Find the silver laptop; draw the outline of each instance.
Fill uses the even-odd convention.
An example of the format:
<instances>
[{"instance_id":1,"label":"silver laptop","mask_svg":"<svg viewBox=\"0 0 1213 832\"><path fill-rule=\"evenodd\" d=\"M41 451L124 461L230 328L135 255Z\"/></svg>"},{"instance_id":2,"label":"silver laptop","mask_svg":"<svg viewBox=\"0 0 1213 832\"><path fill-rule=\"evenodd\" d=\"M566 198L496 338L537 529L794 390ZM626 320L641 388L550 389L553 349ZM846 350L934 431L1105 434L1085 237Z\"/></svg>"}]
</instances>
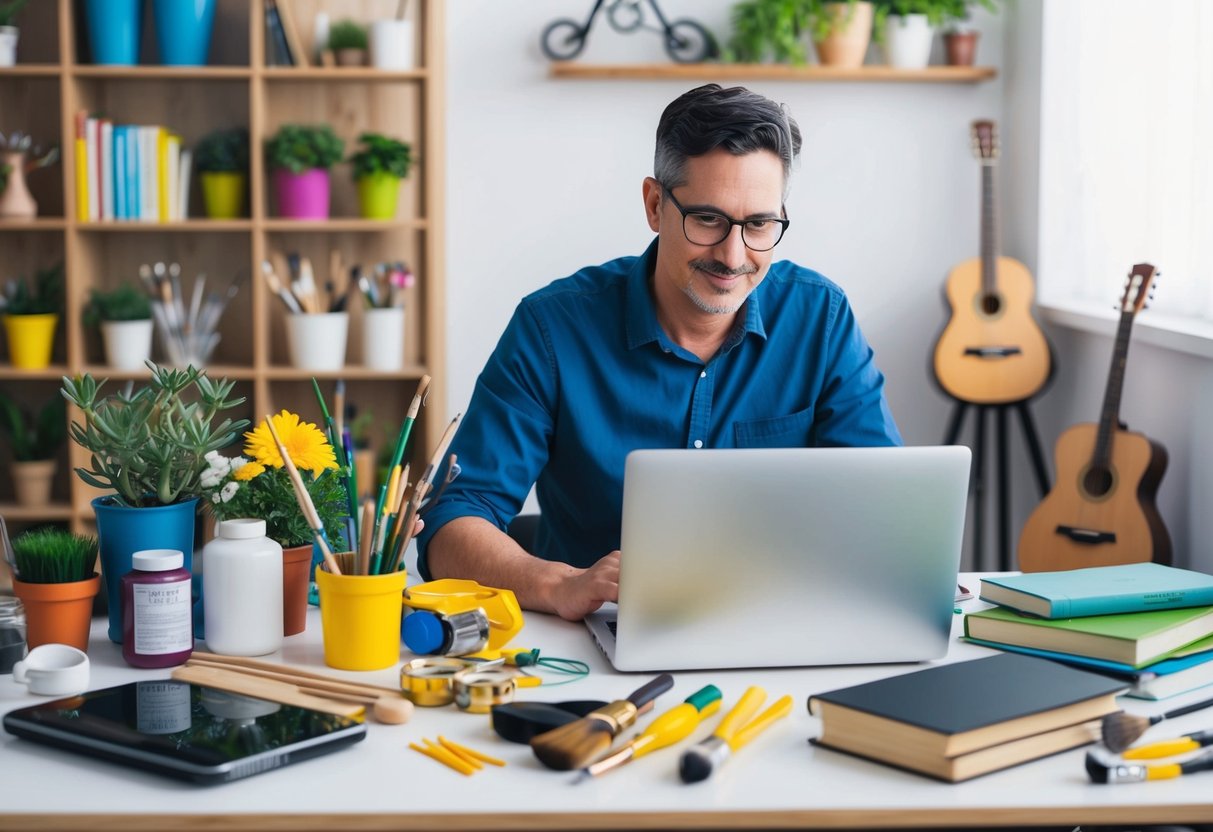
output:
<instances>
[{"instance_id":1,"label":"silver laptop","mask_svg":"<svg viewBox=\"0 0 1213 832\"><path fill-rule=\"evenodd\" d=\"M586 618L586 623L611 663L621 671L641 671L907 662L940 658L947 652L961 551L971 453L965 446L938 447L698 450L643 450L630 453L625 467L619 600Z\"/></svg>"}]
</instances>

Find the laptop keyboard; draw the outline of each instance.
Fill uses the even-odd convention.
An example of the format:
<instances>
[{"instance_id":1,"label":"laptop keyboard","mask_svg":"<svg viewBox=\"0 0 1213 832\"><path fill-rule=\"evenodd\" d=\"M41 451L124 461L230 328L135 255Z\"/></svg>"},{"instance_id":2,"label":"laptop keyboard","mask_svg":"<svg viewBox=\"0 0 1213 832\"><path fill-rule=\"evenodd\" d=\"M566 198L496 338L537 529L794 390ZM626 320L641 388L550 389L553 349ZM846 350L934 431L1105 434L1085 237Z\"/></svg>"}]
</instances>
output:
<instances>
[{"instance_id":1,"label":"laptop keyboard","mask_svg":"<svg viewBox=\"0 0 1213 832\"><path fill-rule=\"evenodd\" d=\"M617 619L612 619L607 621L606 620L606 625L612 635L613 636L617 636Z\"/></svg>"}]
</instances>

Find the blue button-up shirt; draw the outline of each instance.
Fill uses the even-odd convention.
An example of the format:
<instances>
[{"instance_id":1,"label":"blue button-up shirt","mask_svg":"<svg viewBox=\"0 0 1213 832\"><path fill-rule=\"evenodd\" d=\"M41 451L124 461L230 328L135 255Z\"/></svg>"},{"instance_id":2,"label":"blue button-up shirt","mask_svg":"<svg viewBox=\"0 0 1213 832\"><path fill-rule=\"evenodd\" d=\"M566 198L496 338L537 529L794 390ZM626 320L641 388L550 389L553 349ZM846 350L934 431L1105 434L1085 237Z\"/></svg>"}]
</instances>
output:
<instances>
[{"instance_id":1,"label":"blue button-up shirt","mask_svg":"<svg viewBox=\"0 0 1213 832\"><path fill-rule=\"evenodd\" d=\"M659 324L650 283L657 242L643 256L617 259L557 281L523 299L477 382L469 407L452 445L462 472L437 503L424 512L425 527L418 539L420 573L429 579L424 557L429 540L446 523L460 516L480 516L505 531L535 484L542 515L534 555L586 568L620 545L623 479L626 454L641 448L720 448L895 445L902 442L883 393L884 382L842 289L819 274L787 261L776 262L746 301L736 326L717 353L706 362L670 340Z\"/></svg>"}]
</instances>

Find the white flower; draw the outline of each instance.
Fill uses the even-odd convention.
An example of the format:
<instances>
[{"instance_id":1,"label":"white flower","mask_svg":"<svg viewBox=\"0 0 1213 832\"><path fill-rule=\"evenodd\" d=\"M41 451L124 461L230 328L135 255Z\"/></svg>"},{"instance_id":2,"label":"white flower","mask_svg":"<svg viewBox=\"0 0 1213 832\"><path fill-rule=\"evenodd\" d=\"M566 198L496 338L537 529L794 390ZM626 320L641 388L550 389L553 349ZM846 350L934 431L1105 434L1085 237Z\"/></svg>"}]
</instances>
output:
<instances>
[{"instance_id":1,"label":"white flower","mask_svg":"<svg viewBox=\"0 0 1213 832\"><path fill-rule=\"evenodd\" d=\"M208 463L208 467L207 472L213 472L221 478L229 473L232 468L232 460L219 454L217 451L210 451L204 457Z\"/></svg>"},{"instance_id":2,"label":"white flower","mask_svg":"<svg viewBox=\"0 0 1213 832\"><path fill-rule=\"evenodd\" d=\"M212 501L217 504L221 502L221 497L219 492L217 492L212 495Z\"/></svg>"},{"instance_id":3,"label":"white flower","mask_svg":"<svg viewBox=\"0 0 1213 832\"><path fill-rule=\"evenodd\" d=\"M219 494L224 503L229 502L239 489L238 483L234 482L230 482L223 486L223 487Z\"/></svg>"},{"instance_id":4,"label":"white flower","mask_svg":"<svg viewBox=\"0 0 1213 832\"><path fill-rule=\"evenodd\" d=\"M230 469L231 473L234 473L242 468L247 464L249 460L241 455L230 459Z\"/></svg>"},{"instance_id":5,"label":"white flower","mask_svg":"<svg viewBox=\"0 0 1213 832\"><path fill-rule=\"evenodd\" d=\"M213 488L218 486L222 480L224 475L212 469L205 469L199 477L199 484L204 488Z\"/></svg>"}]
</instances>

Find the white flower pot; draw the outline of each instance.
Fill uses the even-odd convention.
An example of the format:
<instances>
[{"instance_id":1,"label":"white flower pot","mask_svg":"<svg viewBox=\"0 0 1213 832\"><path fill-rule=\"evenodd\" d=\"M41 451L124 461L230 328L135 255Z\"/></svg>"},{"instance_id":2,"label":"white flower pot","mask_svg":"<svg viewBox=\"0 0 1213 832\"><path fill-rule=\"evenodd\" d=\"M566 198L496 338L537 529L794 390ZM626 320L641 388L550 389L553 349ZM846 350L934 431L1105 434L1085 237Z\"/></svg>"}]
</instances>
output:
<instances>
[{"instance_id":1,"label":"white flower pot","mask_svg":"<svg viewBox=\"0 0 1213 832\"><path fill-rule=\"evenodd\" d=\"M16 64L19 35L19 31L16 27L8 26L0 26L0 67L10 67Z\"/></svg>"},{"instance_id":2,"label":"white flower pot","mask_svg":"<svg viewBox=\"0 0 1213 832\"><path fill-rule=\"evenodd\" d=\"M149 319L129 321L106 321L101 324L107 362L111 368L122 370L135 370L143 368L150 357L153 331L153 321Z\"/></svg>"},{"instance_id":3,"label":"white flower pot","mask_svg":"<svg viewBox=\"0 0 1213 832\"><path fill-rule=\"evenodd\" d=\"M405 309L398 307L366 309L363 315L363 362L366 367L382 371L397 371L403 368L404 354Z\"/></svg>"},{"instance_id":4,"label":"white flower pot","mask_svg":"<svg viewBox=\"0 0 1213 832\"><path fill-rule=\"evenodd\" d=\"M904 69L920 69L926 67L929 61L934 31L930 25L927 16L922 14L901 15L890 15L885 22L885 51L888 64L893 67Z\"/></svg>"},{"instance_id":5,"label":"white flower pot","mask_svg":"<svg viewBox=\"0 0 1213 832\"><path fill-rule=\"evenodd\" d=\"M371 24L370 35L371 62L374 68L389 70L409 70L414 68L414 29L411 21L388 19L375 21Z\"/></svg>"},{"instance_id":6,"label":"white flower pot","mask_svg":"<svg viewBox=\"0 0 1213 832\"><path fill-rule=\"evenodd\" d=\"M336 371L344 368L349 318L347 313L341 312L310 314L293 314L286 317L288 343L292 365L301 369L317 371Z\"/></svg>"}]
</instances>

